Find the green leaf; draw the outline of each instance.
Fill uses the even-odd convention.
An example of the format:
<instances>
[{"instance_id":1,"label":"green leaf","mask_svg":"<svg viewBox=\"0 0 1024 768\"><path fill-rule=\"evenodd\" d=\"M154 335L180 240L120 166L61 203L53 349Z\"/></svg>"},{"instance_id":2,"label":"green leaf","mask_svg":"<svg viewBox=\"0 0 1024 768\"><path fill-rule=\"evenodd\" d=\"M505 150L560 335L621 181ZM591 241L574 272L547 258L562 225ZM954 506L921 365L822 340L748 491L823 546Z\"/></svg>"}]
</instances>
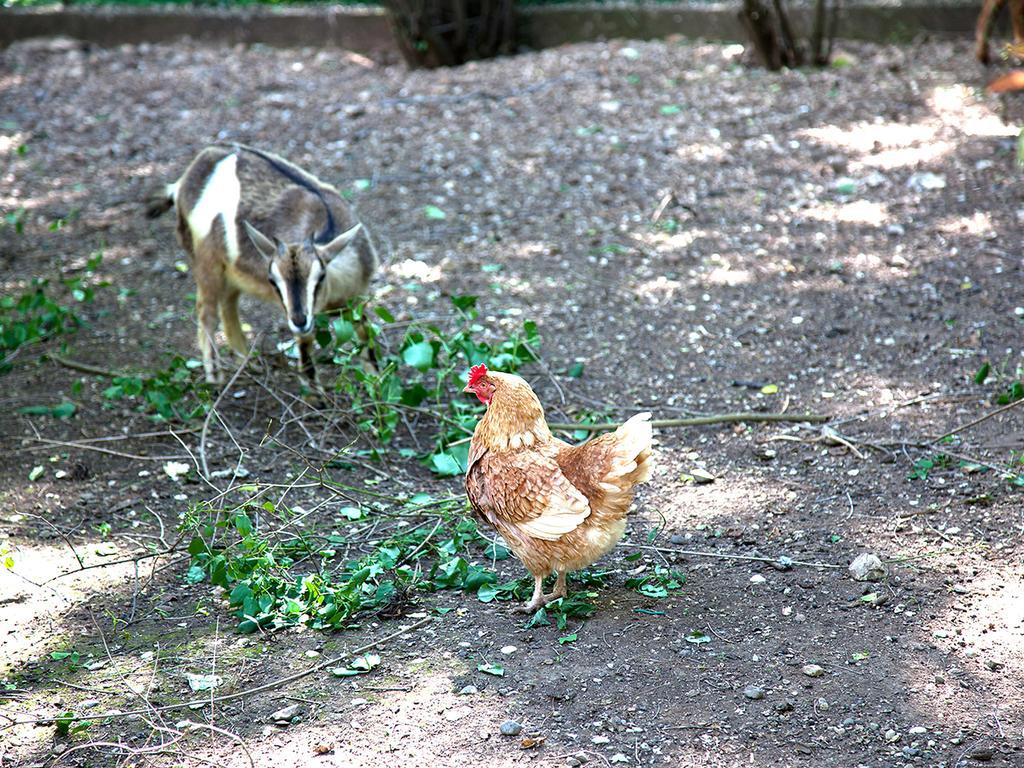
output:
<instances>
[{"instance_id":1,"label":"green leaf","mask_svg":"<svg viewBox=\"0 0 1024 768\"><path fill-rule=\"evenodd\" d=\"M340 317L336 317L331 322L331 327L335 335L338 344L344 344L351 340L355 334L355 326L349 321Z\"/></svg>"},{"instance_id":2,"label":"green leaf","mask_svg":"<svg viewBox=\"0 0 1024 768\"><path fill-rule=\"evenodd\" d=\"M464 311L475 308L478 298L476 295L460 295L451 297L452 304L457 310Z\"/></svg>"},{"instance_id":3,"label":"green leaf","mask_svg":"<svg viewBox=\"0 0 1024 768\"><path fill-rule=\"evenodd\" d=\"M463 468L452 454L444 452L431 454L431 463L433 471L437 474L443 476L456 476L460 475L464 472Z\"/></svg>"},{"instance_id":4,"label":"green leaf","mask_svg":"<svg viewBox=\"0 0 1024 768\"><path fill-rule=\"evenodd\" d=\"M779 386L775 384L768 384L760 388L761 394L776 394L779 390Z\"/></svg>"},{"instance_id":5,"label":"green leaf","mask_svg":"<svg viewBox=\"0 0 1024 768\"><path fill-rule=\"evenodd\" d=\"M423 210L425 217L429 220L445 220L447 217L446 213L441 209L434 205L426 205Z\"/></svg>"},{"instance_id":6,"label":"green leaf","mask_svg":"<svg viewBox=\"0 0 1024 768\"><path fill-rule=\"evenodd\" d=\"M192 565L188 570L186 576L186 581L190 584L194 584L202 582L205 578L206 574L204 569L198 565Z\"/></svg>"},{"instance_id":7,"label":"green leaf","mask_svg":"<svg viewBox=\"0 0 1024 768\"><path fill-rule=\"evenodd\" d=\"M682 111L682 107L677 104L671 104L667 105L663 105L660 109L660 113L665 116L670 116L678 114Z\"/></svg>"},{"instance_id":8,"label":"green leaf","mask_svg":"<svg viewBox=\"0 0 1024 768\"><path fill-rule=\"evenodd\" d=\"M34 482L44 475L45 469L43 465L35 465L31 470L28 476L29 481Z\"/></svg>"},{"instance_id":9,"label":"green leaf","mask_svg":"<svg viewBox=\"0 0 1024 768\"><path fill-rule=\"evenodd\" d=\"M580 362L577 362L568 369L567 374L570 378L579 378L582 374L584 370L584 363Z\"/></svg>"},{"instance_id":10,"label":"green leaf","mask_svg":"<svg viewBox=\"0 0 1024 768\"><path fill-rule=\"evenodd\" d=\"M408 346L402 353L403 361L408 365L424 372L430 369L434 364L434 358L435 354L433 345L427 341L422 341Z\"/></svg>"},{"instance_id":11,"label":"green leaf","mask_svg":"<svg viewBox=\"0 0 1024 768\"><path fill-rule=\"evenodd\" d=\"M686 635L685 640L690 643L697 645L711 642L712 638L701 630L695 630Z\"/></svg>"},{"instance_id":12,"label":"green leaf","mask_svg":"<svg viewBox=\"0 0 1024 768\"><path fill-rule=\"evenodd\" d=\"M988 377L991 369L990 363L986 362L978 369L974 377L975 384L982 385Z\"/></svg>"},{"instance_id":13,"label":"green leaf","mask_svg":"<svg viewBox=\"0 0 1024 768\"><path fill-rule=\"evenodd\" d=\"M477 665L477 670L486 674L498 677L503 677L505 673L504 669L502 666L488 662L488 663Z\"/></svg>"},{"instance_id":14,"label":"green leaf","mask_svg":"<svg viewBox=\"0 0 1024 768\"><path fill-rule=\"evenodd\" d=\"M486 603L490 603L499 595L500 591L497 585L493 583L486 583L481 585L477 591L477 597L480 602Z\"/></svg>"},{"instance_id":15,"label":"green leaf","mask_svg":"<svg viewBox=\"0 0 1024 768\"><path fill-rule=\"evenodd\" d=\"M246 537L251 534L253 527L251 519L244 512L240 512L235 517L234 523L236 529L241 536Z\"/></svg>"},{"instance_id":16,"label":"green leaf","mask_svg":"<svg viewBox=\"0 0 1024 768\"><path fill-rule=\"evenodd\" d=\"M569 643L576 642L578 638L578 633L572 633L558 638L558 644L563 645Z\"/></svg>"}]
</instances>

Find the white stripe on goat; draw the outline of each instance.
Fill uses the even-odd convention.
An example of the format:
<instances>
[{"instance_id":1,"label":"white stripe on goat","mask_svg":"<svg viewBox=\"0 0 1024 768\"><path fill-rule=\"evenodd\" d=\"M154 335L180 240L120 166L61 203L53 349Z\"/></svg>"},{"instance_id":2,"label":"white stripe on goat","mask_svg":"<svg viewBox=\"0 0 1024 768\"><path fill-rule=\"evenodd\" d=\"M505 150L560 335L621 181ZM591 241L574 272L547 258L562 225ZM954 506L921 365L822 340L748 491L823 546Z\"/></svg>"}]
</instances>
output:
<instances>
[{"instance_id":1,"label":"white stripe on goat","mask_svg":"<svg viewBox=\"0 0 1024 768\"><path fill-rule=\"evenodd\" d=\"M187 221L195 242L205 239L211 230L217 216L222 216L225 230L225 248L228 261L233 264L239 258L239 249L236 220L241 194L241 188L237 173L238 154L231 154L217 163L209 177L198 200L188 215Z\"/></svg>"}]
</instances>

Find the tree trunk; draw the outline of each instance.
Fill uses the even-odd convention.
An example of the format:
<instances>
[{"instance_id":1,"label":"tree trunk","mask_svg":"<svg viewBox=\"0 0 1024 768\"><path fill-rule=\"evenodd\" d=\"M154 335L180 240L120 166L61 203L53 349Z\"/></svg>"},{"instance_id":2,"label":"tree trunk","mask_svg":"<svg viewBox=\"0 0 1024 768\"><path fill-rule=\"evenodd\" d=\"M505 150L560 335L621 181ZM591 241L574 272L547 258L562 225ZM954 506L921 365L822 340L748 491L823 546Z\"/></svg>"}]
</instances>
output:
<instances>
[{"instance_id":1,"label":"tree trunk","mask_svg":"<svg viewBox=\"0 0 1024 768\"><path fill-rule=\"evenodd\" d=\"M512 52L514 44L514 17L513 0L383 0L396 40L405 60L411 68L431 68L460 65L469 61L488 58Z\"/></svg>"}]
</instances>

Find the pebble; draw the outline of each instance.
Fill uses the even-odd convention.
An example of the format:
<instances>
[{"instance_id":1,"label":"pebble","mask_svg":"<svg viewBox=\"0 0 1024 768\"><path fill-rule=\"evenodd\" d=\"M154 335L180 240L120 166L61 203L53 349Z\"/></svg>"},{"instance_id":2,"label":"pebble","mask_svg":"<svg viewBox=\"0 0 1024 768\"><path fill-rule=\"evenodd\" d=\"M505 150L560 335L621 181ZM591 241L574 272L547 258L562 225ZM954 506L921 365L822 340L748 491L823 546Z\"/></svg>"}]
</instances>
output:
<instances>
[{"instance_id":1,"label":"pebble","mask_svg":"<svg viewBox=\"0 0 1024 768\"><path fill-rule=\"evenodd\" d=\"M857 581L878 581L886 577L886 569L879 557L872 553L860 553L849 566L849 571L853 579Z\"/></svg>"},{"instance_id":2,"label":"pebble","mask_svg":"<svg viewBox=\"0 0 1024 768\"><path fill-rule=\"evenodd\" d=\"M467 685L459 690L459 695L468 695L477 694L478 690L476 686L472 685Z\"/></svg>"},{"instance_id":3,"label":"pebble","mask_svg":"<svg viewBox=\"0 0 1024 768\"><path fill-rule=\"evenodd\" d=\"M886 741L891 743L897 741L901 738L900 734L891 728L885 731L884 737Z\"/></svg>"},{"instance_id":4,"label":"pebble","mask_svg":"<svg viewBox=\"0 0 1024 768\"><path fill-rule=\"evenodd\" d=\"M750 583L757 584L766 583L766 578L762 575L756 574L750 577Z\"/></svg>"},{"instance_id":5,"label":"pebble","mask_svg":"<svg viewBox=\"0 0 1024 768\"><path fill-rule=\"evenodd\" d=\"M503 655L510 655L516 652L517 647L513 645L508 645L501 648L500 651Z\"/></svg>"},{"instance_id":6,"label":"pebble","mask_svg":"<svg viewBox=\"0 0 1024 768\"><path fill-rule=\"evenodd\" d=\"M815 704L816 709L823 712L828 710L830 706L828 701L823 698L818 698Z\"/></svg>"},{"instance_id":7,"label":"pebble","mask_svg":"<svg viewBox=\"0 0 1024 768\"><path fill-rule=\"evenodd\" d=\"M750 685L744 689L743 693L746 698L753 700L759 700L764 698L764 690L758 686Z\"/></svg>"},{"instance_id":8,"label":"pebble","mask_svg":"<svg viewBox=\"0 0 1024 768\"><path fill-rule=\"evenodd\" d=\"M802 671L804 675L815 678L822 677L825 672L823 668L816 664L807 664L802 667Z\"/></svg>"},{"instance_id":9,"label":"pebble","mask_svg":"<svg viewBox=\"0 0 1024 768\"><path fill-rule=\"evenodd\" d=\"M513 720L507 720L500 725L500 733L504 736L514 737L520 734L522 730L522 725Z\"/></svg>"},{"instance_id":10,"label":"pebble","mask_svg":"<svg viewBox=\"0 0 1024 768\"><path fill-rule=\"evenodd\" d=\"M80 706L86 709L93 708L99 705L100 701L97 699L86 699L81 702Z\"/></svg>"},{"instance_id":11,"label":"pebble","mask_svg":"<svg viewBox=\"0 0 1024 768\"><path fill-rule=\"evenodd\" d=\"M288 724L292 719L300 713L300 706L297 704L292 704L276 711L271 714L269 720L272 722L280 724Z\"/></svg>"},{"instance_id":12,"label":"pebble","mask_svg":"<svg viewBox=\"0 0 1024 768\"><path fill-rule=\"evenodd\" d=\"M927 728L923 726L914 726L909 729L909 734L914 735L919 735L927 733Z\"/></svg>"},{"instance_id":13,"label":"pebble","mask_svg":"<svg viewBox=\"0 0 1024 768\"><path fill-rule=\"evenodd\" d=\"M785 699L785 700L774 703L774 708L776 712L780 713L784 713L793 711L794 707L794 703L789 699Z\"/></svg>"},{"instance_id":14,"label":"pebble","mask_svg":"<svg viewBox=\"0 0 1024 768\"><path fill-rule=\"evenodd\" d=\"M911 175L907 183L908 187L917 191L931 191L943 189L947 186L945 175L940 175L929 172L919 172Z\"/></svg>"}]
</instances>

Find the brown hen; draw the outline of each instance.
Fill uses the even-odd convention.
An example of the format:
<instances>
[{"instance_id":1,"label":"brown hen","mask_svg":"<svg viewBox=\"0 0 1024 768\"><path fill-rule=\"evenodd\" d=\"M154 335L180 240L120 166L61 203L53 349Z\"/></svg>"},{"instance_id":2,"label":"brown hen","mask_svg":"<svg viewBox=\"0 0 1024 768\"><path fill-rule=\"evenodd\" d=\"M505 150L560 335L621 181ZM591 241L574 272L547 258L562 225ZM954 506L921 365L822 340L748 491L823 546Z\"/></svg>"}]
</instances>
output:
<instances>
[{"instance_id":1,"label":"brown hen","mask_svg":"<svg viewBox=\"0 0 1024 768\"><path fill-rule=\"evenodd\" d=\"M532 611L567 594L566 573L590 565L614 547L623 534L635 486L649 479L653 467L651 414L638 413L613 432L575 446L553 437L546 423L542 405L526 381L515 375L488 371L483 365L472 368L466 389L487 405L487 412L477 425L470 446L465 486L474 515L498 531L535 579L534 594L523 610ZM558 574L553 592L543 595L542 581L552 573Z\"/></svg>"}]
</instances>

